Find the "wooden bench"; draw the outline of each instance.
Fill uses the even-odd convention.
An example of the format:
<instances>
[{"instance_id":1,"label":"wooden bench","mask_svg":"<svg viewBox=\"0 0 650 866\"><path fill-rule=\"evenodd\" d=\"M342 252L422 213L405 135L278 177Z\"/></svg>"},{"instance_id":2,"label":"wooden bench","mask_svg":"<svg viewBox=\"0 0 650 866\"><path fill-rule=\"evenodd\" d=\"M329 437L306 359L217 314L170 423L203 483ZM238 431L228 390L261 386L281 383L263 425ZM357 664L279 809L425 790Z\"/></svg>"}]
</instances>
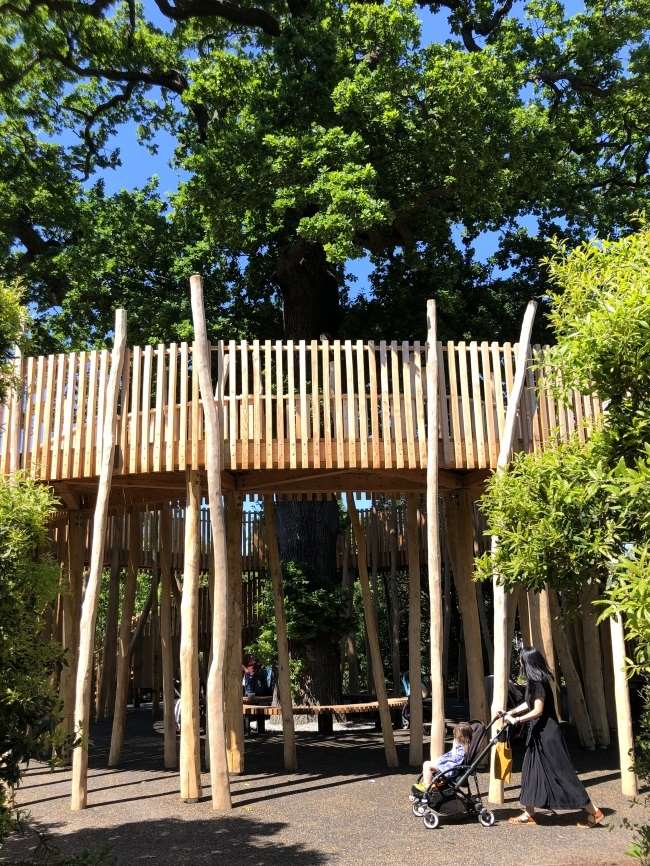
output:
<instances>
[{"instance_id":1,"label":"wooden bench","mask_svg":"<svg viewBox=\"0 0 650 866\"><path fill-rule=\"evenodd\" d=\"M326 735L332 733L334 716L345 715L368 715L373 716L377 727L379 727L379 709L377 700L360 702L328 705L293 705L293 715L312 715L317 717L319 733ZM258 730L263 733L266 718L281 715L281 707L277 705L271 705L272 698L244 698L243 712L246 717L255 718L258 723ZM402 712L408 701L405 697L387 699L394 727L401 727Z\"/></svg>"}]
</instances>

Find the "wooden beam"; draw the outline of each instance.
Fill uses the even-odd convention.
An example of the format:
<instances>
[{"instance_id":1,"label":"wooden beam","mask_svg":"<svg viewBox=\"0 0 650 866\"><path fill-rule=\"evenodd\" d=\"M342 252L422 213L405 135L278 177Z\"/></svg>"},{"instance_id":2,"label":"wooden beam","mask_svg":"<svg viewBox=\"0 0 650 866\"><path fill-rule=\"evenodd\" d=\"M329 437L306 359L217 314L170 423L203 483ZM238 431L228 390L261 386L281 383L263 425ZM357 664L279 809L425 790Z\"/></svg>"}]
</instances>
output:
<instances>
[{"instance_id":1,"label":"wooden beam","mask_svg":"<svg viewBox=\"0 0 650 866\"><path fill-rule=\"evenodd\" d=\"M171 605L172 585L171 562L171 512L168 504L163 504L160 509L159 532L159 558L161 589L160 606L160 631L162 664L164 763L165 769L175 769L177 765L176 738L176 723L174 713L175 700L174 681L174 658L172 632L172 610Z\"/></svg>"},{"instance_id":2,"label":"wooden beam","mask_svg":"<svg viewBox=\"0 0 650 866\"><path fill-rule=\"evenodd\" d=\"M115 699L108 767L118 766L121 756L125 732L128 695L130 678L130 666L131 657L130 648L132 624L137 586L137 579L142 543L142 538L139 515L135 510L129 514L128 546L128 556L122 608L118 637L118 651L117 658Z\"/></svg>"},{"instance_id":3,"label":"wooden beam","mask_svg":"<svg viewBox=\"0 0 650 866\"><path fill-rule=\"evenodd\" d=\"M195 337L194 354L205 421L205 449L214 563L214 601L212 613L212 639L213 655L208 675L207 692L212 802L213 808L219 810L231 809L224 723L224 674L226 651L228 597L226 529L222 497L221 474L223 463L223 439L221 425L223 414L223 380L219 384L219 400L214 400L211 373L211 357L205 318L202 278L195 274L190 279L192 309Z\"/></svg>"},{"instance_id":4,"label":"wooden beam","mask_svg":"<svg viewBox=\"0 0 650 866\"><path fill-rule=\"evenodd\" d=\"M80 626L80 643L76 685L75 708L75 731L79 737L79 744L74 750L73 763L71 808L78 811L87 805L88 740L90 725L90 706L92 683L92 668L95 628L104 556L104 548L111 482L113 474L118 393L126 346L126 312L121 309L116 311L113 347L110 372L105 405L105 414L103 426L101 469L94 515L89 575L82 608Z\"/></svg>"},{"instance_id":5,"label":"wooden beam","mask_svg":"<svg viewBox=\"0 0 650 866\"><path fill-rule=\"evenodd\" d=\"M410 716L409 731L410 735L409 754L409 762L411 766L421 767L423 760L423 704L421 670L422 663L421 654L421 576L418 521L418 503L416 494L409 494L406 499L407 507L406 523L409 587L409 608L408 633L410 697L409 702Z\"/></svg>"},{"instance_id":6,"label":"wooden beam","mask_svg":"<svg viewBox=\"0 0 650 866\"><path fill-rule=\"evenodd\" d=\"M361 587L363 607L369 646L374 682L383 737L387 766L398 767L398 760L386 690L385 680L379 644L377 616L371 592L367 566L367 553L366 542L357 511L352 492L346 494L349 514L358 551L357 562L359 579Z\"/></svg>"},{"instance_id":7,"label":"wooden beam","mask_svg":"<svg viewBox=\"0 0 650 866\"><path fill-rule=\"evenodd\" d=\"M502 710L506 710L510 654L510 648L507 638L507 627L508 623L506 591L499 575L495 572L493 577L494 643L494 680L492 709L491 714L493 718ZM536 301L529 301L522 324L513 385L509 395L503 432L501 439L496 472L504 472L510 460L514 437L514 431L517 413L524 385L531 334L537 306ZM491 758L489 793L489 801L500 804L504 802L504 784L494 776L495 752L493 748ZM491 543L492 556L497 557L499 540L493 536ZM493 736L503 726L499 719L493 727Z\"/></svg>"},{"instance_id":8,"label":"wooden beam","mask_svg":"<svg viewBox=\"0 0 650 866\"><path fill-rule=\"evenodd\" d=\"M437 338L435 300L427 300L427 353L426 357L427 407L427 491L426 495L428 579L430 614L430 663L432 714L430 748L432 760L444 752L444 689L442 664L443 635L441 573L438 503L438 442L439 422Z\"/></svg>"},{"instance_id":9,"label":"wooden beam","mask_svg":"<svg viewBox=\"0 0 650 866\"><path fill-rule=\"evenodd\" d=\"M638 792L638 782L633 768L634 762L634 744L626 660L626 651L623 624L620 616L610 618L610 625L615 686L615 697L617 717L617 725L622 791L626 797L635 797Z\"/></svg>"},{"instance_id":10,"label":"wooden beam","mask_svg":"<svg viewBox=\"0 0 650 866\"><path fill-rule=\"evenodd\" d=\"M290 663L285 610L282 572L278 544L275 510L272 495L264 497L264 518L269 565L273 590L277 645L278 649L278 685L282 714L284 757L284 766L287 771L294 772L297 768L297 761L290 681Z\"/></svg>"}]
</instances>

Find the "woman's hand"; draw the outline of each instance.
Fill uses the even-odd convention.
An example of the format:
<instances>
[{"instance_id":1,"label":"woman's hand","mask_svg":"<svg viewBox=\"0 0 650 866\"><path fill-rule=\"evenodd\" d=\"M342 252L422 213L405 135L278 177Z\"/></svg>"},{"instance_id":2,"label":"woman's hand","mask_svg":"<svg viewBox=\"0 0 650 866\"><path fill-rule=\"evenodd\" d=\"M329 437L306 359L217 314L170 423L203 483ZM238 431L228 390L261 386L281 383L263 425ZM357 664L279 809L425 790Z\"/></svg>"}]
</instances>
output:
<instances>
[{"instance_id":1,"label":"woman's hand","mask_svg":"<svg viewBox=\"0 0 650 866\"><path fill-rule=\"evenodd\" d=\"M503 715L503 721L508 724L515 725L517 720L511 713L507 712Z\"/></svg>"}]
</instances>

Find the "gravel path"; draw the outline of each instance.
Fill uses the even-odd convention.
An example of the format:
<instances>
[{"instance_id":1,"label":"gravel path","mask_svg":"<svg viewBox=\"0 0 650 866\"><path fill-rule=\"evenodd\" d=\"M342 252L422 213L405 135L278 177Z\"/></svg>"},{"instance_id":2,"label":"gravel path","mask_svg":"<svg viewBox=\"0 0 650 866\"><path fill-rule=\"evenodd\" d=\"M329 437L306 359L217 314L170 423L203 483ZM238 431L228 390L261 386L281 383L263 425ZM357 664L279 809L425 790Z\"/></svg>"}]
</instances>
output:
<instances>
[{"instance_id":1,"label":"gravel path","mask_svg":"<svg viewBox=\"0 0 650 866\"><path fill-rule=\"evenodd\" d=\"M388 774L384 766L380 736L369 728L341 731L325 739L310 731L297 734L300 773L286 775L281 766L281 741L275 733L247 740L247 774L232 781L234 811L223 817L211 811L208 775L203 775L204 799L194 806L179 802L177 774L162 770L162 738L152 731L147 711L130 713L123 766L116 770L105 769L109 731L107 723L96 727L90 764L89 809L74 814L69 811L70 771L51 771L37 764L29 768L17 800L61 853L109 847L119 866L213 864L223 866L388 866L394 864L445 866L620 866L634 863L623 855L630 842L630 832L620 825L623 817L642 817L641 807L632 808L620 795L615 752L574 753L575 762L595 801L607 811L609 827L590 831L575 829L576 813L543 817L538 827L512 827L505 820L517 810L518 776L514 775L504 806L496 808L497 824L488 830L467 819L448 823L432 832L411 815L407 795L414 773L406 768L408 732L397 732L402 769ZM12 839L0 854L0 863L15 863L34 850L35 836Z\"/></svg>"}]
</instances>

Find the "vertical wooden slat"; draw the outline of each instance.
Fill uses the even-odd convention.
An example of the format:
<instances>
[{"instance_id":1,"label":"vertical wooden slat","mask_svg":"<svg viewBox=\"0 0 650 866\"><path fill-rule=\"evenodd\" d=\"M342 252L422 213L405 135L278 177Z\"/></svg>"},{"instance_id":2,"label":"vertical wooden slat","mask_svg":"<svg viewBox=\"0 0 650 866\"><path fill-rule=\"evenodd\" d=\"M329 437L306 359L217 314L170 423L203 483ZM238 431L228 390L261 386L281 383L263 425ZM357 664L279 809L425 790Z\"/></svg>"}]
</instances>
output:
<instances>
[{"instance_id":1,"label":"vertical wooden slat","mask_svg":"<svg viewBox=\"0 0 650 866\"><path fill-rule=\"evenodd\" d=\"M373 468L381 468L381 450L380 435L379 412L379 398L377 372L376 351L374 342L368 342L368 364L370 399L370 411L372 446L372 464Z\"/></svg>"},{"instance_id":2,"label":"vertical wooden slat","mask_svg":"<svg viewBox=\"0 0 650 866\"><path fill-rule=\"evenodd\" d=\"M40 477L43 479L50 479L51 453L51 446L52 416L54 401L54 389L55 355L50 355L47 359L45 379L45 398L43 422L43 436L41 464L41 470ZM8 432L8 424L3 432L5 439ZM0 457L0 472L1 470L2 460Z\"/></svg>"},{"instance_id":3,"label":"vertical wooden slat","mask_svg":"<svg viewBox=\"0 0 650 866\"><path fill-rule=\"evenodd\" d=\"M586 438L585 433L584 416L583 411L582 396L579 391L573 389L573 401L575 410L576 428L580 442L584 443Z\"/></svg>"},{"instance_id":4,"label":"vertical wooden slat","mask_svg":"<svg viewBox=\"0 0 650 866\"><path fill-rule=\"evenodd\" d=\"M39 356L36 362L37 371L35 389L33 402L34 404L34 419L31 458L31 476L34 478L38 477L39 470L40 448L40 431L43 407L44 374L45 356Z\"/></svg>"},{"instance_id":5,"label":"vertical wooden slat","mask_svg":"<svg viewBox=\"0 0 650 866\"><path fill-rule=\"evenodd\" d=\"M498 448L495 419L494 386L494 381L490 365L490 353L488 343L484 340L481 344L481 355L483 383L485 398L485 411L489 456L487 465L494 468L498 458Z\"/></svg>"},{"instance_id":6,"label":"vertical wooden slat","mask_svg":"<svg viewBox=\"0 0 650 866\"><path fill-rule=\"evenodd\" d=\"M166 353L165 344L158 344L156 355L156 392L154 426L153 469L156 473L162 470L163 462L164 416L164 406L167 387L166 382Z\"/></svg>"},{"instance_id":7,"label":"vertical wooden slat","mask_svg":"<svg viewBox=\"0 0 650 866\"><path fill-rule=\"evenodd\" d=\"M248 469L249 463L249 377L248 350L248 344L246 340L242 340L240 345L241 367L241 396L240 413L241 433L240 437L241 445L241 469Z\"/></svg>"},{"instance_id":8,"label":"vertical wooden slat","mask_svg":"<svg viewBox=\"0 0 650 866\"><path fill-rule=\"evenodd\" d=\"M180 363L180 384L179 399L180 403L179 424L179 434L178 461L179 469L185 470L187 465L188 416L188 346L187 342L181 342L179 359Z\"/></svg>"},{"instance_id":9,"label":"vertical wooden slat","mask_svg":"<svg viewBox=\"0 0 650 866\"><path fill-rule=\"evenodd\" d=\"M165 435L166 444L165 455L165 465L167 471L173 471L175 467L176 423L176 400L177 378L177 364L178 356L176 343L171 343L169 347L168 382L167 419Z\"/></svg>"},{"instance_id":10,"label":"vertical wooden slat","mask_svg":"<svg viewBox=\"0 0 650 866\"><path fill-rule=\"evenodd\" d=\"M65 374L66 356L62 353L56 356L56 367L54 397L52 443L51 442L52 455L50 471L50 476L54 481L60 477L62 457L62 432L64 408L65 378Z\"/></svg>"},{"instance_id":11,"label":"vertical wooden slat","mask_svg":"<svg viewBox=\"0 0 650 866\"><path fill-rule=\"evenodd\" d=\"M94 448L96 441L97 382L98 368L98 354L96 350L89 353L89 366L87 412L85 428L85 436L83 470L83 476L88 477L93 474L94 460Z\"/></svg>"},{"instance_id":12,"label":"vertical wooden slat","mask_svg":"<svg viewBox=\"0 0 650 866\"><path fill-rule=\"evenodd\" d=\"M539 372L534 372L533 365L539 361L538 353L531 348L527 371L528 393L530 405L533 448L535 452L539 451L542 446L542 440L541 405L543 401L543 397L538 387L539 377Z\"/></svg>"},{"instance_id":13,"label":"vertical wooden slat","mask_svg":"<svg viewBox=\"0 0 650 866\"><path fill-rule=\"evenodd\" d=\"M237 350L235 340L230 340L228 352L229 358L229 386L228 390L229 396L229 438L230 468L234 470L237 466L237 445L238 433L237 390Z\"/></svg>"},{"instance_id":14,"label":"vertical wooden slat","mask_svg":"<svg viewBox=\"0 0 650 866\"><path fill-rule=\"evenodd\" d=\"M357 424L356 405L354 379L354 369L352 344L350 340L346 340L344 346L345 355L346 385L345 391L347 398L347 427L348 449L348 465L353 468L357 466L356 451L357 434L356 430Z\"/></svg>"},{"instance_id":15,"label":"vertical wooden slat","mask_svg":"<svg viewBox=\"0 0 650 866\"><path fill-rule=\"evenodd\" d=\"M329 341L324 339L321 346L322 358L323 403L323 421L325 456L325 462L326 468L333 468L332 439L331 410L330 356Z\"/></svg>"},{"instance_id":16,"label":"vertical wooden slat","mask_svg":"<svg viewBox=\"0 0 650 866\"><path fill-rule=\"evenodd\" d=\"M296 418L295 383L295 375L294 371L295 359L295 349L293 340L289 340L286 345L287 359L287 395L289 446L289 467L292 469L297 468Z\"/></svg>"},{"instance_id":17,"label":"vertical wooden slat","mask_svg":"<svg viewBox=\"0 0 650 866\"><path fill-rule=\"evenodd\" d=\"M466 464L462 442L462 432L460 417L459 392L457 377L456 354L454 343L450 340L447 344L447 350L448 366L450 385L450 401L452 420L452 428L454 452L455 464L455 468L464 468Z\"/></svg>"},{"instance_id":18,"label":"vertical wooden slat","mask_svg":"<svg viewBox=\"0 0 650 866\"><path fill-rule=\"evenodd\" d=\"M443 449L443 465L447 467L453 468L453 458L452 445L450 436L449 413L446 378L444 360L444 354L441 341L437 343L439 401L440 409L439 417L441 426ZM421 444L426 450L426 440ZM423 465L422 460L420 465Z\"/></svg>"},{"instance_id":19,"label":"vertical wooden slat","mask_svg":"<svg viewBox=\"0 0 650 866\"><path fill-rule=\"evenodd\" d=\"M358 404L360 455L360 466L367 469L369 465L368 458L368 428L366 387L365 372L365 355L363 341L359 339L356 344L357 379L358 387Z\"/></svg>"},{"instance_id":20,"label":"vertical wooden slat","mask_svg":"<svg viewBox=\"0 0 650 866\"><path fill-rule=\"evenodd\" d=\"M152 345L147 345L144 349L143 374L142 385L142 422L141 445L140 466L143 473L150 472L150 419L153 349Z\"/></svg>"},{"instance_id":21,"label":"vertical wooden slat","mask_svg":"<svg viewBox=\"0 0 650 866\"><path fill-rule=\"evenodd\" d=\"M79 355L78 381L75 418L74 439L73 477L77 478L82 476L83 435L85 424L86 392L86 377L87 353L83 350Z\"/></svg>"},{"instance_id":22,"label":"vertical wooden slat","mask_svg":"<svg viewBox=\"0 0 650 866\"><path fill-rule=\"evenodd\" d=\"M458 344L459 374L462 406L463 424L463 434L467 468L476 468L474 445L471 415L471 406L469 382L467 363L467 350L465 342L461 340Z\"/></svg>"},{"instance_id":23,"label":"vertical wooden slat","mask_svg":"<svg viewBox=\"0 0 650 866\"><path fill-rule=\"evenodd\" d=\"M394 430L395 450L395 462L396 468L404 468L404 459L402 417L401 396L399 369L398 345L394 340L390 345L391 365L391 373L392 395Z\"/></svg>"},{"instance_id":24,"label":"vertical wooden slat","mask_svg":"<svg viewBox=\"0 0 650 866\"><path fill-rule=\"evenodd\" d=\"M505 411L503 389L503 383L501 363L502 353L501 348L498 343L494 341L491 345L492 364L493 382L496 411L496 417L498 433L498 442L499 444L502 436L505 418Z\"/></svg>"},{"instance_id":25,"label":"vertical wooden slat","mask_svg":"<svg viewBox=\"0 0 650 866\"><path fill-rule=\"evenodd\" d=\"M65 398L63 424L62 436L63 444L63 454L61 478L69 478L71 473L71 462L73 427L73 412L75 392L76 365L77 359L76 352L68 355L67 362L66 394Z\"/></svg>"},{"instance_id":26,"label":"vertical wooden slat","mask_svg":"<svg viewBox=\"0 0 650 866\"><path fill-rule=\"evenodd\" d=\"M273 465L273 397L272 393L273 389L272 384L272 345L270 340L266 340L264 344L264 367L265 383L264 387L265 411L265 465L267 469L272 469Z\"/></svg>"},{"instance_id":27,"label":"vertical wooden slat","mask_svg":"<svg viewBox=\"0 0 650 866\"><path fill-rule=\"evenodd\" d=\"M469 347L471 375L471 390L476 438L476 451L477 461L479 468L484 468L487 466L485 446L485 441L483 417L483 401L479 369L478 356L478 347L476 341L472 341Z\"/></svg>"},{"instance_id":28,"label":"vertical wooden slat","mask_svg":"<svg viewBox=\"0 0 650 866\"><path fill-rule=\"evenodd\" d=\"M121 388L119 392L119 400L121 409L121 413L119 425L119 456L118 473L128 473L128 456L127 452L128 436L129 414L129 404L131 369L131 351L127 348L125 353L121 379Z\"/></svg>"},{"instance_id":29,"label":"vertical wooden slat","mask_svg":"<svg viewBox=\"0 0 650 866\"><path fill-rule=\"evenodd\" d=\"M344 435L343 410L342 376L341 359L341 346L340 341L336 340L333 343L334 377L334 398L335 420L336 450L336 462L338 467L343 468L345 464Z\"/></svg>"},{"instance_id":30,"label":"vertical wooden slat","mask_svg":"<svg viewBox=\"0 0 650 866\"><path fill-rule=\"evenodd\" d=\"M192 343L192 382L191 405L191 469L196 471L199 467L199 451L201 410L195 342Z\"/></svg>"},{"instance_id":31,"label":"vertical wooden slat","mask_svg":"<svg viewBox=\"0 0 650 866\"><path fill-rule=\"evenodd\" d=\"M402 341L402 367L403 383L404 405L404 417L407 442L407 456L409 468L416 468L415 427L413 413L413 406L412 379L414 371L412 354L408 341Z\"/></svg>"},{"instance_id":32,"label":"vertical wooden slat","mask_svg":"<svg viewBox=\"0 0 650 866\"><path fill-rule=\"evenodd\" d=\"M95 439L95 465L94 474L98 476L101 470L102 446L104 426L105 406L108 375L108 364L109 354L107 350L101 350L99 357L99 369L98 392L97 415L97 425Z\"/></svg>"},{"instance_id":33,"label":"vertical wooden slat","mask_svg":"<svg viewBox=\"0 0 650 866\"><path fill-rule=\"evenodd\" d=\"M275 344L276 364L276 405L277 465L279 469L285 468L285 419L284 402L283 343L277 340Z\"/></svg>"},{"instance_id":34,"label":"vertical wooden slat","mask_svg":"<svg viewBox=\"0 0 650 866\"><path fill-rule=\"evenodd\" d=\"M138 446L140 434L140 394L141 372L141 361L142 351L140 346L134 346L132 352L132 358L133 372L131 390L131 414L129 434L129 473L135 473L138 471Z\"/></svg>"},{"instance_id":35,"label":"vertical wooden slat","mask_svg":"<svg viewBox=\"0 0 650 866\"><path fill-rule=\"evenodd\" d=\"M260 394L261 384L260 353L260 345L259 340L255 339L252 345L252 364L253 386L253 466L255 470L261 468L261 440L262 436L261 411L261 398Z\"/></svg>"},{"instance_id":36,"label":"vertical wooden slat","mask_svg":"<svg viewBox=\"0 0 650 866\"><path fill-rule=\"evenodd\" d=\"M309 466L309 420L307 400L306 359L306 342L300 339L299 344L299 394L300 416L300 435L301 465L304 469Z\"/></svg>"},{"instance_id":37,"label":"vertical wooden slat","mask_svg":"<svg viewBox=\"0 0 650 866\"><path fill-rule=\"evenodd\" d=\"M392 468L393 463L392 458L392 441L390 417L390 404L387 349L386 342L382 340L380 343L380 372L382 432L384 456L384 468Z\"/></svg>"},{"instance_id":38,"label":"vertical wooden slat","mask_svg":"<svg viewBox=\"0 0 650 866\"><path fill-rule=\"evenodd\" d=\"M513 359L513 350L510 342L503 343L504 371L504 375L507 395L511 395L514 380ZM520 432L520 425L521 421L519 415L520 415L519 406L517 419L515 423L515 432L513 434L512 450L518 450L518 441L521 434L516 432L518 429ZM507 412L507 403L506 410Z\"/></svg>"},{"instance_id":39,"label":"vertical wooden slat","mask_svg":"<svg viewBox=\"0 0 650 866\"><path fill-rule=\"evenodd\" d=\"M312 459L314 468L320 468L320 406L319 383L319 352L317 340L312 340L310 345L311 359L311 407L312 429Z\"/></svg>"}]
</instances>

